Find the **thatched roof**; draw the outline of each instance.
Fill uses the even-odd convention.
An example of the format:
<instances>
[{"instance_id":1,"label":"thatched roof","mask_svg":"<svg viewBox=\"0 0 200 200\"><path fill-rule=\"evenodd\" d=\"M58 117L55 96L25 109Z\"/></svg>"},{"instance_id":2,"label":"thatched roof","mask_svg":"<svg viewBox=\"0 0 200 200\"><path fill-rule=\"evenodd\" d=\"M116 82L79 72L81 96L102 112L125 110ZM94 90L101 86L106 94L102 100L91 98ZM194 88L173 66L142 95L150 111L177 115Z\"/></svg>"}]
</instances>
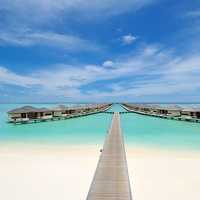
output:
<instances>
[{"instance_id":1,"label":"thatched roof","mask_svg":"<svg viewBox=\"0 0 200 200\"><path fill-rule=\"evenodd\" d=\"M179 106L175 105L166 107L155 104L126 104L129 106L135 108L151 109L152 111L152 109L157 110L163 110L176 111L180 111L183 109Z\"/></svg>"},{"instance_id":2,"label":"thatched roof","mask_svg":"<svg viewBox=\"0 0 200 200\"><path fill-rule=\"evenodd\" d=\"M36 108L32 106L25 106L18 108L8 111L8 114L17 114L24 113L41 112L47 112L56 111L73 110L83 110L89 108L93 108L100 107L106 104L87 104L89 105L85 105L79 106L81 105L74 107L68 107L64 105L60 105L56 107L51 109L43 108Z\"/></svg>"},{"instance_id":3,"label":"thatched roof","mask_svg":"<svg viewBox=\"0 0 200 200\"><path fill-rule=\"evenodd\" d=\"M46 108L36 108L32 106L24 106L19 108L18 108L8 111L8 114L17 114L24 113L39 112L45 112L52 111Z\"/></svg>"}]
</instances>

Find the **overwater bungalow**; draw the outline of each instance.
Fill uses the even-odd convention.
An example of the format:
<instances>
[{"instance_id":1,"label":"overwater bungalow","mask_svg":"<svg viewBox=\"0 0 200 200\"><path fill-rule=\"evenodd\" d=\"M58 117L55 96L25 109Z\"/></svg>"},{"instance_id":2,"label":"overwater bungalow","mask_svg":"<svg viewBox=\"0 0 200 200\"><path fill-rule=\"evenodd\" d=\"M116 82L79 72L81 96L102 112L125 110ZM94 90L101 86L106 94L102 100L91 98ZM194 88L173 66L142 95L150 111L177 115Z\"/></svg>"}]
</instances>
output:
<instances>
[{"instance_id":1,"label":"overwater bungalow","mask_svg":"<svg viewBox=\"0 0 200 200\"><path fill-rule=\"evenodd\" d=\"M186 108L188 109L184 109L181 111L181 115L187 117L193 118L200 119L200 108Z\"/></svg>"},{"instance_id":2,"label":"overwater bungalow","mask_svg":"<svg viewBox=\"0 0 200 200\"><path fill-rule=\"evenodd\" d=\"M181 109L178 107L158 107L153 109L157 110L156 111L156 113L160 115L172 116L176 117L174 116L180 116L181 114Z\"/></svg>"},{"instance_id":3,"label":"overwater bungalow","mask_svg":"<svg viewBox=\"0 0 200 200\"><path fill-rule=\"evenodd\" d=\"M154 107L150 105L140 104L124 104L124 106L130 110L135 111L141 113L153 113L154 111Z\"/></svg>"},{"instance_id":4,"label":"overwater bungalow","mask_svg":"<svg viewBox=\"0 0 200 200\"><path fill-rule=\"evenodd\" d=\"M71 107L71 108L64 105L60 105L54 108L52 108L53 113L53 117L65 117L74 113L76 113L76 108Z\"/></svg>"},{"instance_id":5,"label":"overwater bungalow","mask_svg":"<svg viewBox=\"0 0 200 200\"><path fill-rule=\"evenodd\" d=\"M23 107L15 109L12 110L8 112L9 117L11 122L26 122L30 120L41 119L51 119L52 117L52 111L46 108L37 108L30 106L23 106Z\"/></svg>"},{"instance_id":6,"label":"overwater bungalow","mask_svg":"<svg viewBox=\"0 0 200 200\"><path fill-rule=\"evenodd\" d=\"M141 112L145 114L156 115L165 115L176 116L180 116L181 114L181 108L176 106L172 107L160 107L159 105L141 104L125 104L125 106L131 110L138 112Z\"/></svg>"},{"instance_id":7,"label":"overwater bungalow","mask_svg":"<svg viewBox=\"0 0 200 200\"><path fill-rule=\"evenodd\" d=\"M131 112L135 112L139 114L147 115L164 118L171 119L187 121L194 122L200 122L200 108L191 108L183 109L182 107L176 106L162 107L158 105L150 105L144 104L146 105L138 104L123 104L124 108Z\"/></svg>"},{"instance_id":8,"label":"overwater bungalow","mask_svg":"<svg viewBox=\"0 0 200 200\"><path fill-rule=\"evenodd\" d=\"M46 121L50 119L62 119L80 116L82 116L99 112L103 111L111 106L111 104L97 104L95 105L91 105L75 107L67 107L64 105L60 105L57 107L49 109L45 108L37 108L30 106L24 106L20 108L14 109L8 112L9 118L9 122L17 123L34 122L42 121Z\"/></svg>"}]
</instances>

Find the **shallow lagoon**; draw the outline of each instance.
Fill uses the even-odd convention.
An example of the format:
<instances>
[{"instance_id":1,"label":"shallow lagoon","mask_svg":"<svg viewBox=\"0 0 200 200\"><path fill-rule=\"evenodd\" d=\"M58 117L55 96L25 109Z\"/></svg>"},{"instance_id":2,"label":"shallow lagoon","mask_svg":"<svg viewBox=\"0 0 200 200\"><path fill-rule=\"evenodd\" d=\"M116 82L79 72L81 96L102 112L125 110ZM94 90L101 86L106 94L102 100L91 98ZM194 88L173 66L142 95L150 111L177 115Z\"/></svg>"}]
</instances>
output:
<instances>
[{"instance_id":1,"label":"shallow lagoon","mask_svg":"<svg viewBox=\"0 0 200 200\"><path fill-rule=\"evenodd\" d=\"M67 144L74 145L103 144L106 133L108 131L112 117L112 114L104 114L102 113L83 117L65 120L36 123L31 124L17 125L7 123L7 111L17 107L22 106L22 104L0 104L0 142L16 142L29 143L36 142L42 144ZM133 146L148 146L168 149L169 148L179 148L200 150L200 123L195 123L183 122L164 119L157 118L131 113L121 115L121 124L125 137L126 144ZM115 111L119 112L124 110L119 104L115 104L109 111ZM38 104L32 106L43 107L51 107L56 105L54 104Z\"/></svg>"}]
</instances>

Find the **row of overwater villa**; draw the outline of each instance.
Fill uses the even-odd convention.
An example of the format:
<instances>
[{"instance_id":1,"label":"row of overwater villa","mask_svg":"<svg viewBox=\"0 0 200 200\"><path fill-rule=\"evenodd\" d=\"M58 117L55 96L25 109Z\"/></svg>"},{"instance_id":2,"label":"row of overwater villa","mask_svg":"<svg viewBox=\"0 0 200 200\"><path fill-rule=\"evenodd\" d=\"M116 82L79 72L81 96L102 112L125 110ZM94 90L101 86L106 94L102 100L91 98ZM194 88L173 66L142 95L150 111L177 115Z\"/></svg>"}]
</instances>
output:
<instances>
[{"instance_id":1,"label":"row of overwater villa","mask_svg":"<svg viewBox=\"0 0 200 200\"><path fill-rule=\"evenodd\" d=\"M200 124L200 108L183 108L179 106L161 107L163 106L155 105L136 104L123 104L123 106L127 111L134 112L140 114L146 115L163 118L170 119L178 120L183 121L195 122L199 122Z\"/></svg>"},{"instance_id":2,"label":"row of overwater villa","mask_svg":"<svg viewBox=\"0 0 200 200\"><path fill-rule=\"evenodd\" d=\"M54 108L38 108L31 106L25 106L11 110L8 113L9 118L9 122L17 124L26 123L41 122L45 121L56 120L67 119L77 117L89 115L97 113L106 111L108 109L113 105L111 104L91 104L93 105L88 105L72 107L68 107L64 105L60 105Z\"/></svg>"}]
</instances>

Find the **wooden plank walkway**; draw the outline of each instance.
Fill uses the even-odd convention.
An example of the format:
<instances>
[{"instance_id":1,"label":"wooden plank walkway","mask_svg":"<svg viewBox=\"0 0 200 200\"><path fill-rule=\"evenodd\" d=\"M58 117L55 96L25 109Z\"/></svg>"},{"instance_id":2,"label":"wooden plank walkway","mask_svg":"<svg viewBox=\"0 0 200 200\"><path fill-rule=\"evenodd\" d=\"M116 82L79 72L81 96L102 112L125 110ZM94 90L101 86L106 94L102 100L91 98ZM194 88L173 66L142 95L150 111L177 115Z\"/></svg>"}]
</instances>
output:
<instances>
[{"instance_id":1,"label":"wooden plank walkway","mask_svg":"<svg viewBox=\"0 0 200 200\"><path fill-rule=\"evenodd\" d=\"M121 130L120 123L120 117L119 113L114 113L112 122L111 127L105 141L103 149L97 167L90 189L86 200L132 200L131 190L130 186L126 156L123 137Z\"/></svg>"}]
</instances>

